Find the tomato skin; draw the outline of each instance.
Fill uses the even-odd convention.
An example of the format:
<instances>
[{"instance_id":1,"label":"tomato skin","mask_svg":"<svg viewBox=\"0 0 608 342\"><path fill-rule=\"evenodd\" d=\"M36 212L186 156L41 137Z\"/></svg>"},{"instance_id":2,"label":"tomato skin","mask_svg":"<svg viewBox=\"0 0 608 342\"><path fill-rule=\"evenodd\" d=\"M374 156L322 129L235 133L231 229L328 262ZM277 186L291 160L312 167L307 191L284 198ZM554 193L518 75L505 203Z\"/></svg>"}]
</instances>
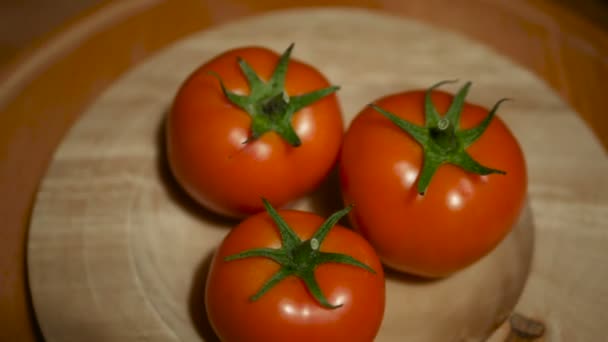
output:
<instances>
[{"instance_id":1,"label":"tomato skin","mask_svg":"<svg viewBox=\"0 0 608 342\"><path fill-rule=\"evenodd\" d=\"M172 172L179 184L197 201L210 210L226 216L243 217L263 210L259 197L265 197L274 205L280 207L315 189L336 162L343 135L343 125L340 107L334 93L295 113L291 124L303 143L298 147L292 147L275 132L264 133L259 139L243 144L250 134L251 119L249 114L230 102L222 92L219 81L210 72L217 74L223 81L227 89L237 93L249 94L249 87L246 78L237 63L238 56L246 60L262 79L266 80L271 76L279 57L275 52L259 47L246 47L228 51L216 57L196 70L183 84L177 94L167 120L167 155ZM284 88L289 96L299 95L330 86L324 76L310 65L290 59Z\"/></svg>"},{"instance_id":2,"label":"tomato skin","mask_svg":"<svg viewBox=\"0 0 608 342\"><path fill-rule=\"evenodd\" d=\"M345 136L340 162L340 179L344 202L355 206L349 217L355 229L371 242L385 265L400 271L428 277L446 276L473 263L491 251L509 232L517 220L523 207L527 191L527 177L524 156L515 138L504 123L496 116L485 132L467 151L474 159L485 165L506 171L506 175L473 175L454 165L443 165L436 172L425 195L418 195L416 183L423 161L422 147L405 132L373 109L366 106L354 119ZM424 126L424 91L413 91L389 95L374 102L380 107L416 125ZM460 127L467 129L476 126L489 112L480 106L466 103L461 115ZM439 113L445 113L454 97L442 91L433 91L432 100Z\"/></svg>"},{"instance_id":3,"label":"tomato skin","mask_svg":"<svg viewBox=\"0 0 608 342\"><path fill-rule=\"evenodd\" d=\"M283 280L253 303L249 299L279 268L278 264L269 259L258 257L227 262L223 258L253 248L280 248L281 240L278 231L269 215L263 212L249 218L231 230L214 255L208 276L205 293L205 304L210 322L221 341L373 341L382 321L385 301L384 275L380 261L373 249L359 234L340 226L334 226L321 246L321 251L343 253L352 256L375 270L376 274L349 265L329 263L320 265L315 271L316 279L329 302L334 304L343 303L342 308L328 309L321 306L307 290L302 280L292 276ZM324 220L313 214L297 211L279 210L280 214L302 240L310 238Z\"/></svg>"}]
</instances>

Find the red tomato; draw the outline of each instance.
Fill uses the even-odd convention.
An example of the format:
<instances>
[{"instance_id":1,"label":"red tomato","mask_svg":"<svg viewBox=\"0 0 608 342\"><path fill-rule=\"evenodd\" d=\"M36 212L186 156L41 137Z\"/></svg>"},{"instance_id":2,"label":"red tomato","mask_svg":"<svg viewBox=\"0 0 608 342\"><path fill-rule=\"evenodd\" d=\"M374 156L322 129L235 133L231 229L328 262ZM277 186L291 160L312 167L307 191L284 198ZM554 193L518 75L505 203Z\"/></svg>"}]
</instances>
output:
<instances>
[{"instance_id":1,"label":"red tomato","mask_svg":"<svg viewBox=\"0 0 608 342\"><path fill-rule=\"evenodd\" d=\"M373 341L379 329L383 316L385 301L384 276L380 260L368 242L355 232L340 226L329 229L345 211L333 216L324 223L322 218L311 213L283 210L274 213L283 219L290 232L283 233L271 215L263 212L250 217L231 230L219 247L212 261L206 284L205 299L206 308L210 322L221 341ZM328 262L336 253L341 254L348 262ZM280 253L273 259L259 255L265 253ZM264 291L260 291L271 279L277 280ZM297 275L309 275L310 284ZM281 280L275 277L283 272L287 272ZM286 241L290 235L293 241ZM328 231L326 238L321 237Z\"/></svg>"},{"instance_id":2,"label":"red tomato","mask_svg":"<svg viewBox=\"0 0 608 342\"><path fill-rule=\"evenodd\" d=\"M313 67L295 60L289 60L291 46L281 57L268 49L257 47L246 47L228 51L216 57L196 70L179 89L167 120L167 144L169 165L178 183L196 200L208 209L227 216L241 217L263 210L259 197L265 197L276 206L281 206L313 190L329 172L337 159L343 133L343 125L340 108L334 92L338 87L331 87L323 75Z\"/></svg>"},{"instance_id":3,"label":"red tomato","mask_svg":"<svg viewBox=\"0 0 608 342\"><path fill-rule=\"evenodd\" d=\"M425 91L410 91L384 97L375 102L377 108L416 125L420 140L430 140L426 149L410 134L373 108L367 106L354 120L346 133L340 162L341 186L345 203L356 205L350 215L352 225L370 241L386 265L397 270L429 277L446 276L473 263L491 251L506 236L518 219L526 198L527 178L524 157L516 139L504 123L497 117L490 121L485 132L473 143L464 144L459 139L490 116L485 108L464 102L469 83L459 93L459 102L451 94L433 90L431 99L438 112L445 113L454 101L461 119L455 123L439 116L431 121L431 127L425 127ZM499 172L474 163L468 168L485 171L486 175L479 175L445 161L439 162L441 158L461 162L463 151L479 162L501 170L507 174L488 174ZM436 172L429 177L421 177L422 163L437 164ZM448 134L440 134L439 125L444 125ZM429 181L428 192L421 182ZM427 157L427 153L436 153L431 157ZM459 153L459 158L449 156Z\"/></svg>"}]
</instances>

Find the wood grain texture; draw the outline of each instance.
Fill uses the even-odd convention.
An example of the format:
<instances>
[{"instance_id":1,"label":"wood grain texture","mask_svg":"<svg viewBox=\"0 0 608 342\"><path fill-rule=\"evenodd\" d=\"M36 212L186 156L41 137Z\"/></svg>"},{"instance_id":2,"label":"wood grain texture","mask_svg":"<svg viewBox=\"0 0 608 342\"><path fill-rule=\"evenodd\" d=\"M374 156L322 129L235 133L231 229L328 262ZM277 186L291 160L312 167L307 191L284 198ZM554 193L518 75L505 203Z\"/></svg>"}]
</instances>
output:
<instances>
[{"instance_id":1,"label":"wood grain texture","mask_svg":"<svg viewBox=\"0 0 608 342\"><path fill-rule=\"evenodd\" d=\"M340 9L281 12L212 29L175 44L121 78L95 102L62 143L43 182L32 220L29 248L30 281L37 313L47 340L187 340L200 337L213 340L202 318L201 291L209 255L231 224L203 211L180 192L167 173L162 154L162 119L180 82L199 64L226 48L255 43L281 51L292 41L296 41L295 57L318 66L332 82L344 85L339 94L345 115L350 118L369 101L383 94L427 86L438 80L456 78L475 81L469 100L488 106L502 96L517 99L502 108L500 115L519 138L527 157L530 180L530 203L536 226L536 247L532 273L517 310L547 322L549 341L588 341L604 336L600 313L607 303L606 275L594 269L608 260L603 248L608 243L606 208L608 204L608 184L605 178L608 164L601 148L580 119L541 82L526 71L484 47L462 37L414 22L366 11ZM401 340L406 332L445 342L445 335L433 335L433 329L404 331L402 317L422 319L408 310L408 303L421 304L406 297L419 291L442 291L435 316L453 325L459 305L467 305L500 292L499 303L478 302L487 307L459 314L466 323L454 340L468 335L477 340L509 312L490 311L511 306L520 285L508 283L526 272L530 238L530 224L523 224L519 235L514 233L492 256L446 282L422 284L400 279L390 279L387 317L379 341ZM312 208L322 212L333 206L321 197L327 189L298 204L302 208ZM457 294L429 287L458 288ZM476 313L485 313L485 321L472 319ZM395 53L378 53L391 47ZM577 139L562 139L566 134ZM359 49L363 40L367 49Z\"/></svg>"}]
</instances>

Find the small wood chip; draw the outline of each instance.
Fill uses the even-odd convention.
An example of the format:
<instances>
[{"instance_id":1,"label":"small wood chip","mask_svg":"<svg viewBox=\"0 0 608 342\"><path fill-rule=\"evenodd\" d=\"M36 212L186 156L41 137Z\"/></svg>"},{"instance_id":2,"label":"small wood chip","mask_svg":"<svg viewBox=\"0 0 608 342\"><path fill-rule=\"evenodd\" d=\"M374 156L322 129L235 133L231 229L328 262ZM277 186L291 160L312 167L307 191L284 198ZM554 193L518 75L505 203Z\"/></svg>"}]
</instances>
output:
<instances>
[{"instance_id":1,"label":"small wood chip","mask_svg":"<svg viewBox=\"0 0 608 342\"><path fill-rule=\"evenodd\" d=\"M515 313L510 316L511 331L515 334L520 338L529 339L533 339L538 338L543 336L545 332L545 326L542 322L535 320L531 319L519 314Z\"/></svg>"}]
</instances>

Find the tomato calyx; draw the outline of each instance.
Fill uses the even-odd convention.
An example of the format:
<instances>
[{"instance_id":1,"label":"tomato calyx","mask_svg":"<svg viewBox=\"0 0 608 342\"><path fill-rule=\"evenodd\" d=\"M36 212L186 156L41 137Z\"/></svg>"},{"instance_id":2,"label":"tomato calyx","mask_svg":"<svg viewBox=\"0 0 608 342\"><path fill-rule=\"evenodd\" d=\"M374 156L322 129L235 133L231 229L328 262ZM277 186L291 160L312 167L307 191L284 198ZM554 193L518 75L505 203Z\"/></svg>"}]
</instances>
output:
<instances>
[{"instance_id":1,"label":"tomato calyx","mask_svg":"<svg viewBox=\"0 0 608 342\"><path fill-rule=\"evenodd\" d=\"M263 81L246 61L239 57L237 61L241 70L247 79L250 91L249 95L240 95L227 89L218 75L213 74L219 81L224 95L234 104L249 114L252 118L251 135L244 143L257 139L265 133L271 131L275 131L290 145L296 147L301 145L301 140L293 128L291 121L294 114L300 110L338 90L339 86L331 86L300 95L290 97L285 90L285 83L289 59L294 46L293 42L280 57L271 78L267 82Z\"/></svg>"},{"instance_id":2,"label":"tomato calyx","mask_svg":"<svg viewBox=\"0 0 608 342\"><path fill-rule=\"evenodd\" d=\"M352 209L352 205L331 215L314 234L310 239L302 241L267 200L263 199L264 206L278 228L282 242L282 247L277 249L267 248L259 248L247 250L224 258L225 261L233 261L253 257L263 257L268 258L278 263L281 267L255 294L250 297L250 301L256 301L282 280L290 276L295 276L301 279L317 302L324 307L330 309L340 308L342 304L333 305L328 302L315 278L314 271L320 265L327 263L339 263L359 267L373 274L377 273L369 266L348 255L338 253L320 252L320 246L331 229L338 221Z\"/></svg>"},{"instance_id":3,"label":"tomato calyx","mask_svg":"<svg viewBox=\"0 0 608 342\"><path fill-rule=\"evenodd\" d=\"M432 86L426 91L424 107L425 117L425 126L419 126L411 123L385 110L374 104L369 105L407 133L420 144L423 150L423 162L422 169L418 178L417 189L419 194L425 195L432 177L440 166L447 163L458 166L469 172L481 175L496 174L507 174L504 171L483 166L469 155L465 150L485 132L501 103L509 99L503 98L496 103L482 122L475 127L468 129L459 129L460 117L471 82L467 82L456 94L451 105L443 118L437 111L432 101L431 96L433 90L447 83L451 83L456 81L442 81Z\"/></svg>"}]
</instances>

